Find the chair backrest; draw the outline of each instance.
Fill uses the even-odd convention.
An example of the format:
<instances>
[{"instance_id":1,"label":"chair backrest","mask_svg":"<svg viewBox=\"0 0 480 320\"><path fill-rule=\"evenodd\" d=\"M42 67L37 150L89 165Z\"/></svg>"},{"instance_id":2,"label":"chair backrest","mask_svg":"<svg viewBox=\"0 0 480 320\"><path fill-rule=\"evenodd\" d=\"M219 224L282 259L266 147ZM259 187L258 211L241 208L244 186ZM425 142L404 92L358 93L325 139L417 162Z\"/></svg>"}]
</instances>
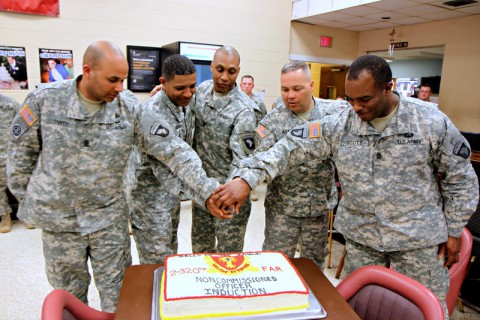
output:
<instances>
[{"instance_id":1,"label":"chair backrest","mask_svg":"<svg viewBox=\"0 0 480 320\"><path fill-rule=\"evenodd\" d=\"M345 278L336 288L340 293L349 303L359 316L364 320L385 320L408 319L418 319L433 320L444 319L444 314L442 306L440 302L434 294L427 288L418 282L394 270L379 266L366 266L357 270Z\"/></svg>"},{"instance_id":2,"label":"chair backrest","mask_svg":"<svg viewBox=\"0 0 480 320\"><path fill-rule=\"evenodd\" d=\"M90 307L68 292L61 289L56 289L48 294L43 303L41 320L114 320L115 314L96 310Z\"/></svg>"},{"instance_id":3,"label":"chair backrest","mask_svg":"<svg viewBox=\"0 0 480 320\"><path fill-rule=\"evenodd\" d=\"M446 297L446 302L449 314L450 315L452 314L456 304L461 287L464 281L467 274L472 248L472 236L469 230L464 227L460 239L460 251L459 260L457 263L450 267L449 271L450 281L450 285L449 290Z\"/></svg>"}]
</instances>

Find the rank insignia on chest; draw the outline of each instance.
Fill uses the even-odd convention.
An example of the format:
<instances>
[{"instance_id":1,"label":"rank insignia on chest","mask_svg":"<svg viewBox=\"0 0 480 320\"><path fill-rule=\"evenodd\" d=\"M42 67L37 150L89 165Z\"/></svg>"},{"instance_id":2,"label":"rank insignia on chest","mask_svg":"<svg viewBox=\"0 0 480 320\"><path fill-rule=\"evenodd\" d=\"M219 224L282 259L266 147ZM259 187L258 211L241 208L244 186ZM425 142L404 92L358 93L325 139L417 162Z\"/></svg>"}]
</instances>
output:
<instances>
[{"instance_id":1,"label":"rank insignia on chest","mask_svg":"<svg viewBox=\"0 0 480 320\"><path fill-rule=\"evenodd\" d=\"M319 138L321 135L321 129L319 121L314 123L310 124L309 131L309 137L312 138Z\"/></svg>"},{"instance_id":2,"label":"rank insignia on chest","mask_svg":"<svg viewBox=\"0 0 480 320\"><path fill-rule=\"evenodd\" d=\"M163 137L165 137L169 135L169 130L161 125L162 124L155 124L151 127L150 132L151 134L156 135Z\"/></svg>"},{"instance_id":3,"label":"rank insignia on chest","mask_svg":"<svg viewBox=\"0 0 480 320\"><path fill-rule=\"evenodd\" d=\"M257 133L262 139L269 134L270 134L269 130L264 127L265 126L259 125L256 130Z\"/></svg>"},{"instance_id":4,"label":"rank insignia on chest","mask_svg":"<svg viewBox=\"0 0 480 320\"><path fill-rule=\"evenodd\" d=\"M25 104L19 112L22 117L28 126L31 127L37 120L36 118L26 104Z\"/></svg>"}]
</instances>

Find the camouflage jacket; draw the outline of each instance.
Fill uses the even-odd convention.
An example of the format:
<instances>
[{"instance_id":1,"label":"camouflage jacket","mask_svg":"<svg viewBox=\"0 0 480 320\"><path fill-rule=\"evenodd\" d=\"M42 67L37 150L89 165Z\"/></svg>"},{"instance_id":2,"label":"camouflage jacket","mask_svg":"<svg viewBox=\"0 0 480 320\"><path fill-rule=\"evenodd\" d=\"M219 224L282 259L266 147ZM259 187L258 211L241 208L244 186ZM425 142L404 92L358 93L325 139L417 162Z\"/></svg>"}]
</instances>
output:
<instances>
[{"instance_id":1,"label":"camouflage jacket","mask_svg":"<svg viewBox=\"0 0 480 320\"><path fill-rule=\"evenodd\" d=\"M251 99L255 102L254 111L256 119L256 125L264 118L267 113L267 110L265 104L262 99L254 94L252 94Z\"/></svg>"},{"instance_id":2,"label":"camouflage jacket","mask_svg":"<svg viewBox=\"0 0 480 320\"><path fill-rule=\"evenodd\" d=\"M192 108L195 118L194 148L202 160L205 170L209 176L218 179L220 183L224 183L233 168L233 163L249 155L255 148L254 143L255 127L254 102L244 93L236 87L220 99L213 100L213 83L210 79L200 84L196 92L196 100Z\"/></svg>"},{"instance_id":3,"label":"camouflage jacket","mask_svg":"<svg viewBox=\"0 0 480 320\"><path fill-rule=\"evenodd\" d=\"M314 158L332 157L338 169L343 195L340 201L334 226L346 237L380 251L394 251L420 248L445 242L449 236L458 238L468 219L474 211L478 202L478 180L469 160L470 150L468 143L448 118L437 109L419 100L401 97L397 111L382 133L378 133L369 123L361 121L351 106L346 108L340 114L325 117L323 121L309 123L291 130L287 136L270 149L242 162L243 167L238 174L253 186L266 177L270 180L282 173L290 166ZM445 210L442 210L442 199L437 184L437 170L446 176L441 182Z\"/></svg>"},{"instance_id":4,"label":"camouflage jacket","mask_svg":"<svg viewBox=\"0 0 480 320\"><path fill-rule=\"evenodd\" d=\"M8 148L9 136L9 129L12 121L15 115L19 108L19 104L14 99L0 94L0 215L4 215L11 212L6 192L7 183L6 168Z\"/></svg>"},{"instance_id":5,"label":"camouflage jacket","mask_svg":"<svg viewBox=\"0 0 480 320\"><path fill-rule=\"evenodd\" d=\"M185 111L180 111L179 107L175 106L165 93L164 91L161 91L146 102L144 108L147 108L159 118L163 120L171 126L174 134L191 145L193 141L194 123L194 118L189 106L184 107ZM172 173L168 166L159 161L154 157L142 151L140 165L136 168L135 172L137 184L144 186L150 185L153 189L159 192L168 192L174 195L178 195L182 189L187 189L182 187L182 180L177 176Z\"/></svg>"},{"instance_id":6,"label":"camouflage jacket","mask_svg":"<svg viewBox=\"0 0 480 320\"><path fill-rule=\"evenodd\" d=\"M76 79L54 83L36 90L27 96L24 106L16 116L11 126L12 146L9 153L9 188L21 201L19 215L25 222L49 231L91 233L116 223L128 220L128 210L125 200L123 177L132 145L136 145L140 151L148 153L167 165L173 173L179 176L200 195L204 202L218 185L217 181L207 178L197 155L182 139L171 133L172 129L150 109L142 107L135 96L129 91L124 89L112 103L103 103L94 115L90 116L79 101Z\"/></svg>"},{"instance_id":7,"label":"camouflage jacket","mask_svg":"<svg viewBox=\"0 0 480 320\"><path fill-rule=\"evenodd\" d=\"M288 166L281 176L278 176L269 183L265 200L265 207L273 207L289 216L302 217L319 216L336 206L338 196L333 175L333 164L330 159L316 158L294 165ZM266 151L287 134L293 128L306 122L285 107L277 107L265 116L256 129L256 145L255 154ZM314 105L308 121L322 120L325 115L337 113L341 111L339 104L331 101L315 98Z\"/></svg>"}]
</instances>

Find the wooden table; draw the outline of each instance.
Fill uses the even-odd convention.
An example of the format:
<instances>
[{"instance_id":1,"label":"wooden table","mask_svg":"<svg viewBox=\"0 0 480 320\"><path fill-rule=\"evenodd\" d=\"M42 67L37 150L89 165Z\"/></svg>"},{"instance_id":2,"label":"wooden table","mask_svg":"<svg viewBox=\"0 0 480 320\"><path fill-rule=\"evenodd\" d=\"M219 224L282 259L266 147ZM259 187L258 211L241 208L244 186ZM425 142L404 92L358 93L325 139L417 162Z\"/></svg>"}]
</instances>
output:
<instances>
[{"instance_id":1,"label":"wooden table","mask_svg":"<svg viewBox=\"0 0 480 320\"><path fill-rule=\"evenodd\" d=\"M162 265L135 265L127 268L123 282L117 307L115 319L120 320L151 320L151 307L153 284L153 271ZM326 319L360 319L357 315L315 264L311 260L304 258L296 258L291 260L298 270L328 314Z\"/></svg>"},{"instance_id":2,"label":"wooden table","mask_svg":"<svg viewBox=\"0 0 480 320\"><path fill-rule=\"evenodd\" d=\"M472 163L476 163L480 164L480 151L473 151L472 150L470 159Z\"/></svg>"}]
</instances>

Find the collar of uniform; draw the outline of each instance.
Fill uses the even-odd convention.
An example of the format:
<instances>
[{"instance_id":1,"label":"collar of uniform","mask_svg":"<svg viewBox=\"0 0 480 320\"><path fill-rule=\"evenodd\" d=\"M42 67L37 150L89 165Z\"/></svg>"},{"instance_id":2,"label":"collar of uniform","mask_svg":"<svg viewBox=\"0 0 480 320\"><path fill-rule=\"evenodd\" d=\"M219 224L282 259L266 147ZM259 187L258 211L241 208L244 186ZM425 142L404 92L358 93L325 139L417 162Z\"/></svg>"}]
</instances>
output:
<instances>
[{"instance_id":1,"label":"collar of uniform","mask_svg":"<svg viewBox=\"0 0 480 320\"><path fill-rule=\"evenodd\" d=\"M80 101L79 95L77 91L77 82L82 79L82 74L75 79L75 80L70 83L68 88L70 100L68 109L67 113L67 117L69 118L81 120L89 120L93 123L102 123L109 124L115 122L115 111L118 98L116 98L113 102L109 103L102 103L100 109L92 116L89 115L87 110Z\"/></svg>"},{"instance_id":2,"label":"collar of uniform","mask_svg":"<svg viewBox=\"0 0 480 320\"><path fill-rule=\"evenodd\" d=\"M399 98L397 113L394 115L386 127L381 134L382 137L387 136L406 133L410 132L410 123L408 111L406 107L407 103L404 98L400 95L393 93L397 95ZM355 112L352 107L351 112L355 115L352 127L352 133L359 135L379 135L378 131L368 122L363 121L357 116Z\"/></svg>"},{"instance_id":3,"label":"collar of uniform","mask_svg":"<svg viewBox=\"0 0 480 320\"><path fill-rule=\"evenodd\" d=\"M174 104L166 94L163 90L160 93L160 103L164 105L170 109L171 113L175 116L178 121L183 121L184 117L184 115L179 109L179 107ZM189 107L188 106L184 108L186 109Z\"/></svg>"},{"instance_id":4,"label":"collar of uniform","mask_svg":"<svg viewBox=\"0 0 480 320\"><path fill-rule=\"evenodd\" d=\"M209 93L206 98L206 102L207 102L209 106L213 107L214 109L221 110L228 106L231 102L236 100L236 98L241 98L242 96L239 91L238 86L236 86L221 98L219 99L213 100L214 89L213 82L211 82L211 86L209 89ZM245 97L247 97L250 101L250 99L245 93ZM254 104L253 102L252 100L252 104Z\"/></svg>"}]
</instances>

